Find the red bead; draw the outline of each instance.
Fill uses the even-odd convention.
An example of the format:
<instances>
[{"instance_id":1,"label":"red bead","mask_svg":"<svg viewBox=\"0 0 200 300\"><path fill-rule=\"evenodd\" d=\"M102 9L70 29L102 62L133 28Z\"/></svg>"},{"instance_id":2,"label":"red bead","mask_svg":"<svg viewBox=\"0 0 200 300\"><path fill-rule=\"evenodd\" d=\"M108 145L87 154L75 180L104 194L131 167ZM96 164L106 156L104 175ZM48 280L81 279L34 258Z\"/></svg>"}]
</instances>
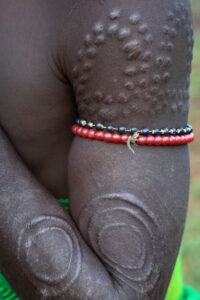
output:
<instances>
[{"instance_id":1,"label":"red bead","mask_svg":"<svg viewBox=\"0 0 200 300\"><path fill-rule=\"evenodd\" d=\"M76 134L77 130L79 126L76 124L72 126L72 130L73 134Z\"/></svg>"},{"instance_id":2,"label":"red bead","mask_svg":"<svg viewBox=\"0 0 200 300\"><path fill-rule=\"evenodd\" d=\"M112 138L112 134L108 132L107 131L104 135L104 141L107 142L111 142Z\"/></svg>"},{"instance_id":3,"label":"red bead","mask_svg":"<svg viewBox=\"0 0 200 300\"><path fill-rule=\"evenodd\" d=\"M185 135L181 135L180 138L181 136L181 142L179 143L184 144L186 143L186 139L187 139Z\"/></svg>"},{"instance_id":4,"label":"red bead","mask_svg":"<svg viewBox=\"0 0 200 300\"><path fill-rule=\"evenodd\" d=\"M122 136L121 134L121 142L123 143L127 143L129 136L127 134L123 134Z\"/></svg>"},{"instance_id":5,"label":"red bead","mask_svg":"<svg viewBox=\"0 0 200 300\"><path fill-rule=\"evenodd\" d=\"M187 143L189 143L193 140L192 139L191 133L187 135Z\"/></svg>"},{"instance_id":6,"label":"red bead","mask_svg":"<svg viewBox=\"0 0 200 300\"><path fill-rule=\"evenodd\" d=\"M156 136L154 139L154 145L157 145L155 146L161 145L162 141L162 138L160 136Z\"/></svg>"},{"instance_id":7,"label":"red bead","mask_svg":"<svg viewBox=\"0 0 200 300\"><path fill-rule=\"evenodd\" d=\"M112 133L112 141L115 143L119 143L121 140L121 138L119 134L118 133L114 133L113 135Z\"/></svg>"},{"instance_id":8,"label":"red bead","mask_svg":"<svg viewBox=\"0 0 200 300\"><path fill-rule=\"evenodd\" d=\"M190 143L191 141L191 134L187 134L186 136L185 134L186 143Z\"/></svg>"},{"instance_id":9,"label":"red bead","mask_svg":"<svg viewBox=\"0 0 200 300\"><path fill-rule=\"evenodd\" d=\"M186 137L185 138L186 142L184 143L189 143L189 134L188 134L184 136Z\"/></svg>"},{"instance_id":10,"label":"red bead","mask_svg":"<svg viewBox=\"0 0 200 300\"><path fill-rule=\"evenodd\" d=\"M192 132L190 135L190 141L191 143L194 139L194 134Z\"/></svg>"},{"instance_id":11,"label":"red bead","mask_svg":"<svg viewBox=\"0 0 200 300\"><path fill-rule=\"evenodd\" d=\"M176 144L176 140L175 136L169 136L168 141L168 145L172 145Z\"/></svg>"},{"instance_id":12,"label":"red bead","mask_svg":"<svg viewBox=\"0 0 200 300\"><path fill-rule=\"evenodd\" d=\"M162 143L160 144L164 145L168 145L169 141L169 137L165 136L163 136L162 139Z\"/></svg>"},{"instance_id":13,"label":"red bead","mask_svg":"<svg viewBox=\"0 0 200 300\"><path fill-rule=\"evenodd\" d=\"M150 135L148 136L147 136L146 140L146 144L149 145L153 145L154 141L154 137Z\"/></svg>"},{"instance_id":14,"label":"red bead","mask_svg":"<svg viewBox=\"0 0 200 300\"><path fill-rule=\"evenodd\" d=\"M84 138L88 137L88 135L89 129L85 128L82 130L82 137L86 137Z\"/></svg>"},{"instance_id":15,"label":"red bead","mask_svg":"<svg viewBox=\"0 0 200 300\"><path fill-rule=\"evenodd\" d=\"M177 135L176 137L175 135L175 145L179 145L181 142L181 137Z\"/></svg>"},{"instance_id":16,"label":"red bead","mask_svg":"<svg viewBox=\"0 0 200 300\"><path fill-rule=\"evenodd\" d=\"M139 136L137 140L137 142L139 145L143 145L146 144L147 138L148 137L143 136Z\"/></svg>"},{"instance_id":17,"label":"red bead","mask_svg":"<svg viewBox=\"0 0 200 300\"><path fill-rule=\"evenodd\" d=\"M95 136L96 139L101 141L104 140L104 132L102 131L96 131Z\"/></svg>"},{"instance_id":18,"label":"red bead","mask_svg":"<svg viewBox=\"0 0 200 300\"><path fill-rule=\"evenodd\" d=\"M190 134L188 134L186 135L187 139L187 143L190 143L191 139L191 138Z\"/></svg>"},{"instance_id":19,"label":"red bead","mask_svg":"<svg viewBox=\"0 0 200 300\"><path fill-rule=\"evenodd\" d=\"M82 136L82 132L83 128L79 126L78 127L76 133L77 136Z\"/></svg>"},{"instance_id":20,"label":"red bead","mask_svg":"<svg viewBox=\"0 0 200 300\"><path fill-rule=\"evenodd\" d=\"M95 139L95 133L96 131L92 129L91 128L88 132L88 138L91 139Z\"/></svg>"}]
</instances>

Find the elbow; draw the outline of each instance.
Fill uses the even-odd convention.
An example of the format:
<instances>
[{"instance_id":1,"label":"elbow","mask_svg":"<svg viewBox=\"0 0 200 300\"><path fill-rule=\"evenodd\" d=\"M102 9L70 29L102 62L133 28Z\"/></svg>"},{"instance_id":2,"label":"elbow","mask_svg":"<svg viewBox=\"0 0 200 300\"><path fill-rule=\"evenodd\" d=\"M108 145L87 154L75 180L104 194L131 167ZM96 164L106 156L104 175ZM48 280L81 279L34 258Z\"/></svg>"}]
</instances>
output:
<instances>
[{"instance_id":1,"label":"elbow","mask_svg":"<svg viewBox=\"0 0 200 300\"><path fill-rule=\"evenodd\" d=\"M167 231L168 229L167 225L168 221L174 222L171 217L167 212L163 215L164 211L161 203L155 199L157 208L155 210L149 205L142 200L129 193L119 193L115 194L108 194L92 199L83 210L80 216L79 225L80 229L84 231L85 237L92 246L95 252L102 260L106 268L111 275L113 280L120 289L127 295L127 299L144 299L163 299L167 288L175 259L175 256L170 254L169 247L170 243Z\"/></svg>"},{"instance_id":2,"label":"elbow","mask_svg":"<svg viewBox=\"0 0 200 300\"><path fill-rule=\"evenodd\" d=\"M51 297L57 297L66 292L79 275L80 270L81 254L78 240L71 226L63 219L51 216L41 216L31 221L21 233L18 244L18 256L22 268L28 279L36 289L36 293L40 295L38 299L45 299Z\"/></svg>"}]
</instances>

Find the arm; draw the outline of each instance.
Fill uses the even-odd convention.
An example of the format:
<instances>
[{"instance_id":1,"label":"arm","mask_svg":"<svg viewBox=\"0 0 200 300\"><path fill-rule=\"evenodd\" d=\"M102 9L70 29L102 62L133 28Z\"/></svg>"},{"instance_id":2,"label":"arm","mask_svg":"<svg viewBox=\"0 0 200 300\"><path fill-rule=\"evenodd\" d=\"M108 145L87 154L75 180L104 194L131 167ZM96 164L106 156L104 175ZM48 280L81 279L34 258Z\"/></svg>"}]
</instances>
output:
<instances>
[{"instance_id":1,"label":"arm","mask_svg":"<svg viewBox=\"0 0 200 300\"><path fill-rule=\"evenodd\" d=\"M137 158L132 156L125 147L87 141L76 137L71 150L69 173L71 208L74 220L78 223L87 244L92 245L92 252L79 235L72 220L30 174L11 148L6 138L2 133L1 162L1 210L0 228L2 239L1 256L3 260L0 265L22 299L41 299L56 293L57 299L121 299L148 299L163 298L168 284L179 245L184 223L187 199L188 183L188 158L187 147L155 149L137 147ZM148 106L144 105L143 94L147 99L144 80L140 82L141 87L135 89L133 105L133 114L129 112L121 94L122 88L120 84L124 82L125 78L121 71L129 60L124 60L127 51L118 53L120 40L111 40L110 47L106 42L106 48L101 48L100 60L90 60L95 67L91 82L87 86L87 91L95 92L95 102L81 95L82 86L76 92L78 108L81 116L88 118L94 115L94 121L110 122L117 124L155 127L183 125L187 118L187 100L184 95L187 90L188 71L183 63L188 47L185 43L186 33L182 30L176 39L175 50L179 49L179 61L173 51L172 56L174 64L170 81L164 89L168 98L161 106L158 99L162 98L163 84L151 90L151 94L157 92L156 96L150 96ZM80 18L84 25L77 35L76 28L70 28L72 36L66 35L71 40L69 57L67 74L76 90L77 86L75 66L80 62L74 54L84 45L90 43L85 37L97 21L97 15L91 13L96 10L100 19L106 22L108 13L114 7L95 3L91 6L77 6L72 15ZM108 208L119 213L110 216L109 220L114 226L110 232L108 219L101 218L105 223L100 223L95 212L101 212ZM126 1L121 6L125 26L128 19L131 5ZM175 77L180 73L176 83L184 93L180 92L183 111L178 110L178 92L174 92ZM150 1L148 10L139 3L135 9L144 14L143 19L147 21L150 17ZM100 227L109 229L106 235L101 232L101 251L94 242ZM157 34L157 24L151 28L154 40L151 53L155 53L159 38ZM159 16L158 24L167 15L168 10L174 9L170 0ZM102 102L98 92L100 85L107 97ZM153 102L157 110L151 110L151 117L144 122L143 116L149 116L149 110ZM138 264L136 257L143 257L146 263L142 269L141 259ZM75 261L70 260L72 239ZM119 103L111 100L115 90ZM91 65L85 60L84 69L89 70ZM89 233L88 224L91 219L94 225ZM79 259L81 251L81 267L76 266ZM115 29L115 25L109 28L110 35ZM100 66L107 59L110 65ZM59 250L60 261L54 258ZM152 55L145 52L145 60ZM134 85L140 79L138 72ZM130 213L124 219L123 211ZM39 244L41 248L35 248L35 241ZM149 74L158 68L154 65ZM136 67L141 59L136 57ZM108 76L111 81L106 80L105 71ZM101 116L95 116L93 112L98 112ZM132 269L127 271L127 266L131 265ZM47 274L57 274L54 278ZM162 168L158 163L159 159L162 163ZM120 247L117 240L122 240ZM111 245L118 245L111 250ZM38 257L42 264L37 264ZM93 55L91 49L88 55ZM148 75L141 75L142 79ZM186 21L191 19L185 16ZM142 44L143 51L146 46ZM26 286L30 287L28 293ZM111 235L111 239L105 239ZM69 261L75 262L69 265ZM100 261L94 254L98 255ZM15 273L19 274L17 279ZM5 226L9 223L10 227Z\"/></svg>"},{"instance_id":2,"label":"arm","mask_svg":"<svg viewBox=\"0 0 200 300\"><path fill-rule=\"evenodd\" d=\"M0 218L0 234L1 240L0 255L1 259L0 263L0 267L6 277L21 299L45 299L53 297L57 299L118 299L119 296L113 285L112 281L108 273L100 261L92 252L82 239L74 223L71 218L62 208L57 202L37 181L31 174L24 165L13 149L2 130L0 133L0 166L0 209L1 213Z\"/></svg>"},{"instance_id":3,"label":"arm","mask_svg":"<svg viewBox=\"0 0 200 300\"><path fill-rule=\"evenodd\" d=\"M147 147L135 146L135 156L124 145L101 142L75 137L71 150L69 173L71 208L72 214L82 234L111 275L116 286L121 286L129 299L163 299L167 288L179 248L183 230L188 199L189 165L187 146L169 147ZM191 60L192 35L190 10L188 1L182 1L176 5L171 1L126 1L120 2L104 1L103 6L95 1L83 5L74 14L78 16L81 27L71 33L76 39L72 47L71 69L68 74L75 90L78 109L82 119L90 120L96 123L111 124L115 127L122 125L140 128L144 127L155 128L184 126L187 122L188 100L188 88Z\"/></svg>"}]
</instances>

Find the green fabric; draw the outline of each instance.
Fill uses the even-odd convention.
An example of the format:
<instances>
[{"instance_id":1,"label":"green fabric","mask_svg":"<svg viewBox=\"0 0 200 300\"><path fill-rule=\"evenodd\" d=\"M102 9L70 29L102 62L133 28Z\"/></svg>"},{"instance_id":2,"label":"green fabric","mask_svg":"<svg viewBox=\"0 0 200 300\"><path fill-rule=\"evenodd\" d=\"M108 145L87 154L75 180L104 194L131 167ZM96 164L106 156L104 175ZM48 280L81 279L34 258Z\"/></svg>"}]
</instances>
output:
<instances>
[{"instance_id":1,"label":"green fabric","mask_svg":"<svg viewBox=\"0 0 200 300\"><path fill-rule=\"evenodd\" d=\"M182 277L181 272L181 263L180 256L179 254L176 264L171 280L165 300L200 300L200 296L197 292L190 288L186 286L183 287ZM2 273L0 273L0 300L20 300L20 299L12 290ZM67 199L58 199L59 203L68 211L69 211L69 200Z\"/></svg>"},{"instance_id":2,"label":"green fabric","mask_svg":"<svg viewBox=\"0 0 200 300\"><path fill-rule=\"evenodd\" d=\"M183 282L181 270L181 257L180 253L179 253L174 270L174 272L173 272L169 286L165 300L174 300L181 299L181 297L183 290Z\"/></svg>"},{"instance_id":3,"label":"green fabric","mask_svg":"<svg viewBox=\"0 0 200 300\"><path fill-rule=\"evenodd\" d=\"M187 286L184 286L183 291L183 293L180 300L200 300L200 294L198 292L191 288Z\"/></svg>"}]
</instances>

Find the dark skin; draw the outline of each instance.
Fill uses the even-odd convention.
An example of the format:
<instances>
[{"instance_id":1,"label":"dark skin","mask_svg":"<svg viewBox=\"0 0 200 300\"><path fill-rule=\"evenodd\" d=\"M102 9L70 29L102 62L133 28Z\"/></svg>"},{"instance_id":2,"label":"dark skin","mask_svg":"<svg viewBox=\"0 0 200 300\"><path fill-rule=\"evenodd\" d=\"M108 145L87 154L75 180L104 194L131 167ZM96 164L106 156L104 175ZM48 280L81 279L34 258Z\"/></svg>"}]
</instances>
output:
<instances>
[{"instance_id":1,"label":"dark skin","mask_svg":"<svg viewBox=\"0 0 200 300\"><path fill-rule=\"evenodd\" d=\"M188 0L149 1L125 0L106 1L24 1L0 0L0 67L0 117L2 129L0 135L0 214L0 268L21 299L117 300L154 299L164 299L179 249L184 226L188 198L189 178L189 164L188 149L187 145L166 147L143 147L135 145L135 155L124 145L94 141L72 136L71 128L77 116L93 121L116 126L160 128L186 126L188 111L188 93L192 46L192 25L190 4ZM56 198L70 198L70 215L58 204Z\"/></svg>"}]
</instances>

